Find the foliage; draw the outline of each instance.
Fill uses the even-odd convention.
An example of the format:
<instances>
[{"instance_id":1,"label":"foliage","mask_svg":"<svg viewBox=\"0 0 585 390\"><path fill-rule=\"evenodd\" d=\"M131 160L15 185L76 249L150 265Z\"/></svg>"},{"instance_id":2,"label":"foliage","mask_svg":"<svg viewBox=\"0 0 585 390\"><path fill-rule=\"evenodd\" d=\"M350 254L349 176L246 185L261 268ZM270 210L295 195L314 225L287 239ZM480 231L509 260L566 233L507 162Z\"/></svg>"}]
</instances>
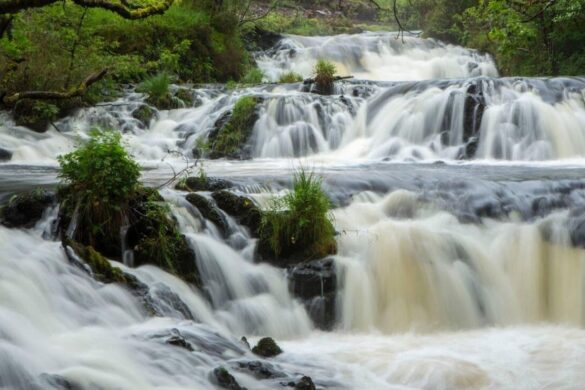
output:
<instances>
[{"instance_id":1,"label":"foliage","mask_svg":"<svg viewBox=\"0 0 585 390\"><path fill-rule=\"evenodd\" d=\"M161 109L169 109L178 107L178 103L170 93L170 89L171 79L169 75L165 73L160 73L148 78L140 84L136 91L148 94L147 102Z\"/></svg>"},{"instance_id":2,"label":"foliage","mask_svg":"<svg viewBox=\"0 0 585 390\"><path fill-rule=\"evenodd\" d=\"M303 81L303 77L299 74L294 72L295 71L292 71L281 74L278 81L280 83L294 83L301 82Z\"/></svg>"},{"instance_id":3,"label":"foliage","mask_svg":"<svg viewBox=\"0 0 585 390\"><path fill-rule=\"evenodd\" d=\"M314 76L315 82L319 91L324 94L331 94L333 89L334 76L336 72L336 68L334 64L328 61L321 59L319 59L316 64L314 70Z\"/></svg>"},{"instance_id":4,"label":"foliage","mask_svg":"<svg viewBox=\"0 0 585 390\"><path fill-rule=\"evenodd\" d=\"M273 199L270 208L263 213L261 225L261 237L267 240L273 253L277 258L283 255L288 255L292 252L302 252L306 260L324 257L329 254L334 253L336 249L335 232L329 212L331 203L322 188L322 180L313 173L301 169L294 175L292 191L283 197Z\"/></svg>"},{"instance_id":5,"label":"foliage","mask_svg":"<svg viewBox=\"0 0 585 390\"><path fill-rule=\"evenodd\" d=\"M212 156L219 157L229 156L232 157L239 152L243 144L246 140L250 133L255 121L256 106L258 102L256 98L251 96L246 96L239 98L235 105L230 119L220 130L216 137L212 142L211 148Z\"/></svg>"},{"instance_id":6,"label":"foliage","mask_svg":"<svg viewBox=\"0 0 585 390\"><path fill-rule=\"evenodd\" d=\"M257 68L251 68L246 74L240 81L241 83L246 84L261 84L265 76L262 70L261 70Z\"/></svg>"}]
</instances>

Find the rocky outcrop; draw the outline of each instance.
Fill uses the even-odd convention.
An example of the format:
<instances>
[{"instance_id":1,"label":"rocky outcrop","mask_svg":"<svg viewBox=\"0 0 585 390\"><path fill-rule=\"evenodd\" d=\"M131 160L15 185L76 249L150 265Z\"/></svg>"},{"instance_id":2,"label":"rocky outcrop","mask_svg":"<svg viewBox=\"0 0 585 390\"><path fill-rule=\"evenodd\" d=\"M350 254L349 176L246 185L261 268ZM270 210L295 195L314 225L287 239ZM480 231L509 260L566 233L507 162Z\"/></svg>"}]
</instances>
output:
<instances>
[{"instance_id":1,"label":"rocky outcrop","mask_svg":"<svg viewBox=\"0 0 585 390\"><path fill-rule=\"evenodd\" d=\"M31 228L40 220L43 215L45 209L50 205L54 203L56 198L54 194L45 190L35 190L33 191L13 196L0 210L0 220L3 225L13 228Z\"/></svg>"},{"instance_id":2,"label":"rocky outcrop","mask_svg":"<svg viewBox=\"0 0 585 390\"><path fill-rule=\"evenodd\" d=\"M198 209L202 216L207 220L211 221L220 231L225 237L229 230L227 221L218 209L206 198L201 195L195 193L191 193L186 196L186 200Z\"/></svg>"},{"instance_id":3,"label":"rocky outcrop","mask_svg":"<svg viewBox=\"0 0 585 390\"><path fill-rule=\"evenodd\" d=\"M482 119L487 106L482 88L481 82L474 82L467 88L464 106L463 141L464 145L456 158L460 159L470 159L474 158L477 150Z\"/></svg>"},{"instance_id":4,"label":"rocky outcrop","mask_svg":"<svg viewBox=\"0 0 585 390\"><path fill-rule=\"evenodd\" d=\"M175 188L179 190L194 192L205 191L211 191L209 192L224 190L233 187L233 183L223 179L205 176L192 176L194 177L189 177L183 181L177 184Z\"/></svg>"},{"instance_id":5,"label":"rocky outcrop","mask_svg":"<svg viewBox=\"0 0 585 390\"><path fill-rule=\"evenodd\" d=\"M240 386L234 377L230 374L228 370L222 367L217 367L219 368L214 369L211 375L211 381L221 389L236 390L245 390L245 388Z\"/></svg>"},{"instance_id":6,"label":"rocky outcrop","mask_svg":"<svg viewBox=\"0 0 585 390\"><path fill-rule=\"evenodd\" d=\"M266 51L271 49L278 44L279 41L283 38L282 35L269 31L263 29L259 27L255 26L254 28L249 30L244 34L243 39L245 44L248 51Z\"/></svg>"},{"instance_id":7,"label":"rocky outcrop","mask_svg":"<svg viewBox=\"0 0 585 390\"><path fill-rule=\"evenodd\" d=\"M335 323L335 318L336 314L335 310L337 287L337 277L333 259L329 258L327 259L314 261L291 267L288 271L288 276L290 289L293 295L301 300L306 308L314 324L319 328L325 330L331 330Z\"/></svg>"},{"instance_id":8,"label":"rocky outcrop","mask_svg":"<svg viewBox=\"0 0 585 390\"><path fill-rule=\"evenodd\" d=\"M282 353L282 350L271 337L267 337L260 339L256 346L252 348L252 352L257 355L262 357L269 358L274 357Z\"/></svg>"},{"instance_id":9,"label":"rocky outcrop","mask_svg":"<svg viewBox=\"0 0 585 390\"><path fill-rule=\"evenodd\" d=\"M228 214L236 218L239 223L249 228L252 235L257 236L259 232L262 217L259 209L251 200L243 196L239 196L225 190L223 191L217 191L212 194L212 196L218 207L225 211Z\"/></svg>"},{"instance_id":10,"label":"rocky outcrop","mask_svg":"<svg viewBox=\"0 0 585 390\"><path fill-rule=\"evenodd\" d=\"M144 128L148 128L151 121L156 115L156 111L149 106L144 104L135 109L132 113L132 117L136 119L141 122Z\"/></svg>"}]
</instances>

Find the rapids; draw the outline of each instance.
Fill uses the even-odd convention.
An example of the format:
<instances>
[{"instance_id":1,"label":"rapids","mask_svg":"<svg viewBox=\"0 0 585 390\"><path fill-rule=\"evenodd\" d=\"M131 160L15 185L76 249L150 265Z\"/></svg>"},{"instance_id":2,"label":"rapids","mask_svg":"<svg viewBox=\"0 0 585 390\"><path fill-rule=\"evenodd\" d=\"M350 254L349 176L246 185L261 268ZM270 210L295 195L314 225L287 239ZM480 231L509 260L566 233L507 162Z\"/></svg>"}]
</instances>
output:
<instances>
[{"instance_id":1,"label":"rapids","mask_svg":"<svg viewBox=\"0 0 585 390\"><path fill-rule=\"evenodd\" d=\"M193 148L213 130L215 124L244 94L260 97L259 116L249 143L253 158L247 161L203 161L207 175L232 181L235 191L248 196L261 206L290 187L292 172L301 165L317 171L333 203L339 253L332 258L337 281L333 330L318 330L307 307L290 291L290 272L254 262L255 242L247 228L225 213L228 233L224 235L183 197L186 193L166 187L161 191L197 256L205 287L201 291L152 266L133 268L112 261L146 286L142 299L117 286L98 283L87 271L70 262L53 232L58 209L49 208L32 229L9 229L0 225L0 389L212 389L212 370L225 366L241 385L251 389L276 389L309 375L319 389L581 389L585 380L585 89L585 78L500 78L491 57L470 50L412 36L398 41L394 33L368 33L330 37L285 37L275 48L256 55L258 64L271 82L291 68L308 78L318 57L334 61L342 74L355 75L355 80L339 82L333 97L304 93L302 84L269 84L232 90L216 85L191 89L196 105L158 113L150 123L142 123L131 115L145 97L129 89L119 100L79 111L42 133L15 126L8 113L0 113L0 147L11 153L11 160L0 163L0 200L6 200L12 193L58 185L56 156L73 149L96 126L108 126L122 130L126 146L143 166L143 182L158 186L192 157ZM265 336L273 336L285 352L272 360L255 357L239 339L244 335L254 342ZM155 318L145 310L144 299L151 305Z\"/></svg>"}]
</instances>

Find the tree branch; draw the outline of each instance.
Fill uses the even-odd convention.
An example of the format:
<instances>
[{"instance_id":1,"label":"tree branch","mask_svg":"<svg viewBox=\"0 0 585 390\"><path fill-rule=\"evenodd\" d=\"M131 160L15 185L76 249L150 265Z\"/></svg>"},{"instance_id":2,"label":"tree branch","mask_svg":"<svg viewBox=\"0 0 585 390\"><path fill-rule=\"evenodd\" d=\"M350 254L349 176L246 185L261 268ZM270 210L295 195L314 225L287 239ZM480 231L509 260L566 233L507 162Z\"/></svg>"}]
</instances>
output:
<instances>
[{"instance_id":1,"label":"tree branch","mask_svg":"<svg viewBox=\"0 0 585 390\"><path fill-rule=\"evenodd\" d=\"M25 99L50 100L62 100L82 96L91 85L103 79L109 70L105 69L101 70L101 71L94 73L89 76L77 87L67 92L45 91L32 91L20 92L4 98L3 100L5 104L12 105L20 100Z\"/></svg>"},{"instance_id":2,"label":"tree branch","mask_svg":"<svg viewBox=\"0 0 585 390\"><path fill-rule=\"evenodd\" d=\"M134 8L123 3L119 3L114 0L71 0L76 4L84 7L93 8L100 8L109 10L116 13L126 19L140 19L148 17L152 15L161 14L165 12L173 4L174 0L160 0L154 4L142 7ZM57 2L61 0L0 0L0 15L15 13L25 9L43 7Z\"/></svg>"}]
</instances>

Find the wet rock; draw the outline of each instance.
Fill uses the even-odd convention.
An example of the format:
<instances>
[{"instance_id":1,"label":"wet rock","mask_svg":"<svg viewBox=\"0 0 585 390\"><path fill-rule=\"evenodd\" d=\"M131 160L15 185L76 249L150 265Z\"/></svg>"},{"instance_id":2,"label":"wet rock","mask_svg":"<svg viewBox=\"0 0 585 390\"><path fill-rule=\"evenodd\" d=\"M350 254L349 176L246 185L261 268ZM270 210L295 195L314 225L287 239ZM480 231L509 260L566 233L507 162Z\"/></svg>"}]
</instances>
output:
<instances>
[{"instance_id":1,"label":"wet rock","mask_svg":"<svg viewBox=\"0 0 585 390\"><path fill-rule=\"evenodd\" d=\"M45 190L36 190L29 192L13 196L8 202L0 211L0 219L2 224L8 227L15 228L31 228L40 220L46 208L50 205L54 203L56 198L54 194Z\"/></svg>"},{"instance_id":2,"label":"wet rock","mask_svg":"<svg viewBox=\"0 0 585 390\"><path fill-rule=\"evenodd\" d=\"M155 110L150 107L151 106L146 105L142 105L136 109L132 112L132 116L136 119L140 121L144 126L144 127L148 128L151 121L154 118L156 114Z\"/></svg>"},{"instance_id":3,"label":"wet rock","mask_svg":"<svg viewBox=\"0 0 585 390\"><path fill-rule=\"evenodd\" d=\"M252 348L252 352L257 355L267 358L274 357L282 353L282 350L271 337L265 337L267 338L262 338L254 348Z\"/></svg>"},{"instance_id":4,"label":"wet rock","mask_svg":"<svg viewBox=\"0 0 585 390\"><path fill-rule=\"evenodd\" d=\"M183 337L176 335L172 335L167 341L166 339L166 344L185 349L192 352L194 350L190 343L188 343Z\"/></svg>"},{"instance_id":5,"label":"wet rock","mask_svg":"<svg viewBox=\"0 0 585 390\"><path fill-rule=\"evenodd\" d=\"M298 390L316 390L316 389L315 385L310 377L306 376L303 376L298 382L294 384L294 388Z\"/></svg>"},{"instance_id":6,"label":"wet rock","mask_svg":"<svg viewBox=\"0 0 585 390\"><path fill-rule=\"evenodd\" d=\"M188 177L185 181L181 182L176 185L176 189L195 192L202 191L218 191L227 189L233 187L233 183L223 179L211 177L203 176L194 176L192 177Z\"/></svg>"},{"instance_id":7,"label":"wet rock","mask_svg":"<svg viewBox=\"0 0 585 390\"><path fill-rule=\"evenodd\" d=\"M11 160L12 156L12 152L2 148L0 148L0 162L4 161L8 161Z\"/></svg>"},{"instance_id":8,"label":"wet rock","mask_svg":"<svg viewBox=\"0 0 585 390\"><path fill-rule=\"evenodd\" d=\"M289 268L288 273L289 284L292 294L301 300L305 306L314 324L319 328L324 330L328 330L332 329L335 323L335 306L337 287L337 278L333 259L327 259L314 261Z\"/></svg>"},{"instance_id":9,"label":"wet rock","mask_svg":"<svg viewBox=\"0 0 585 390\"><path fill-rule=\"evenodd\" d=\"M211 379L214 384L223 389L234 390L242 390L246 388L241 387L234 377L230 374L228 370L222 367L217 367L219 368L214 369L211 375Z\"/></svg>"},{"instance_id":10,"label":"wet rock","mask_svg":"<svg viewBox=\"0 0 585 390\"><path fill-rule=\"evenodd\" d=\"M69 380L62 376L54 374L48 374L44 373L39 376L39 379L43 386L34 387L35 390L38 389L69 390L81 390L83 387L76 385Z\"/></svg>"},{"instance_id":11,"label":"wet rock","mask_svg":"<svg viewBox=\"0 0 585 390\"><path fill-rule=\"evenodd\" d=\"M126 277L125 273L117 267L113 267L107 259L93 248L94 247L84 245L66 238L63 241L63 245L66 251L69 249L73 251L75 255L84 261L91 271L91 275L97 280L104 283L117 283L126 284L130 281ZM70 260L74 261L69 252L67 254Z\"/></svg>"},{"instance_id":12,"label":"wet rock","mask_svg":"<svg viewBox=\"0 0 585 390\"><path fill-rule=\"evenodd\" d=\"M228 191L217 191L212 194L212 196L218 207L237 219L240 224L249 228L253 236L257 236L259 232L262 217L259 209L251 200L245 197L236 195Z\"/></svg>"},{"instance_id":13,"label":"wet rock","mask_svg":"<svg viewBox=\"0 0 585 390\"><path fill-rule=\"evenodd\" d=\"M238 370L246 373L258 379L263 380L267 379L282 378L287 376L284 373L278 370L271 364L266 362L258 361L238 361Z\"/></svg>"},{"instance_id":14,"label":"wet rock","mask_svg":"<svg viewBox=\"0 0 585 390\"><path fill-rule=\"evenodd\" d=\"M14 121L16 125L26 127L38 133L43 133L47 131L52 121L56 119L59 112L59 110L55 105L28 99L24 99L18 101L15 105L12 112Z\"/></svg>"},{"instance_id":15,"label":"wet rock","mask_svg":"<svg viewBox=\"0 0 585 390\"><path fill-rule=\"evenodd\" d=\"M243 39L245 43L246 47L249 51L255 51L259 50L264 51L271 49L278 44L278 42L282 40L283 36L274 32L268 31L256 26L244 34Z\"/></svg>"},{"instance_id":16,"label":"wet rock","mask_svg":"<svg viewBox=\"0 0 585 390\"><path fill-rule=\"evenodd\" d=\"M228 232L228 224L226 220L219 210L206 198L198 194L194 193L191 193L186 196L187 201L197 208L203 217L207 220L211 221L221 232L225 237Z\"/></svg>"},{"instance_id":17,"label":"wet rock","mask_svg":"<svg viewBox=\"0 0 585 390\"><path fill-rule=\"evenodd\" d=\"M245 347L249 350L251 350L251 347L246 337L244 336L243 336L240 341L241 341L242 345L243 343Z\"/></svg>"},{"instance_id":18,"label":"wet rock","mask_svg":"<svg viewBox=\"0 0 585 390\"><path fill-rule=\"evenodd\" d=\"M185 107L192 107L194 104L193 92L190 90L182 88L181 88L176 91L175 96L177 98L182 102Z\"/></svg>"},{"instance_id":19,"label":"wet rock","mask_svg":"<svg viewBox=\"0 0 585 390\"><path fill-rule=\"evenodd\" d=\"M473 83L467 88L464 109L464 128L463 141L467 144L464 155L463 153L461 158L469 159L473 158L477 149L477 140L479 135L482 119L487 106L483 92L480 83ZM473 141L475 138L475 144Z\"/></svg>"}]
</instances>

